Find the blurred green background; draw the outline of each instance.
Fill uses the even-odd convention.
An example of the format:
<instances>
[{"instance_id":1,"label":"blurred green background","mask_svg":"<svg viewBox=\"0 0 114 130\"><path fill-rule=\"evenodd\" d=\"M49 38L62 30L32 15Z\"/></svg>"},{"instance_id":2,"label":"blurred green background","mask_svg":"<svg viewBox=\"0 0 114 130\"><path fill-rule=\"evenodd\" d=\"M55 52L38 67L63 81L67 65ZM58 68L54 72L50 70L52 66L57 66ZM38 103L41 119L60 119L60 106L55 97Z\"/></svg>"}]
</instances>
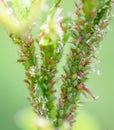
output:
<instances>
[{"instance_id":1,"label":"blurred green background","mask_svg":"<svg viewBox=\"0 0 114 130\"><path fill-rule=\"evenodd\" d=\"M21 64L17 63L16 61L18 57L18 52L17 54L18 49L15 44L14 46L11 41L8 37L6 32L5 32L3 27L0 27L0 130L19 130L15 123L15 116L18 111L22 109L30 106L30 105L26 98L28 95L28 91L25 84L23 83L24 75L24 70ZM97 54L102 63L99 64L99 68L101 72L100 76L99 76L95 73L91 74L87 83L87 84L94 94L98 95L101 97L96 101L91 101L86 103L82 108L83 109L87 111L97 122L100 128L100 130L114 130L114 100L113 102L114 96L114 43L113 45L114 37L113 38L114 30L114 17L111 22L110 28L104 39L101 43L103 47L98 51L101 53ZM63 3L63 5L66 11L75 9L74 8L74 4L73 0L70 1L66 0L67 1ZM51 3L53 1L50 1L50 5Z\"/></svg>"}]
</instances>

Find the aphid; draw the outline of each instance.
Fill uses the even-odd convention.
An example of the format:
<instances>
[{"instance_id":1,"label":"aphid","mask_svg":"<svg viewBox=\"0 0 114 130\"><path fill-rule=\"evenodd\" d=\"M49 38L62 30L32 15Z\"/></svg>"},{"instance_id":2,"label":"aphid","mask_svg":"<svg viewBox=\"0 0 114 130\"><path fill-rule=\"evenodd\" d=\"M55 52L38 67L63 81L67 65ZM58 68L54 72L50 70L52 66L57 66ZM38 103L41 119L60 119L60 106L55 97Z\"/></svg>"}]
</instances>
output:
<instances>
[{"instance_id":1,"label":"aphid","mask_svg":"<svg viewBox=\"0 0 114 130\"><path fill-rule=\"evenodd\" d=\"M55 93L56 91L56 89L53 89L52 91L51 89L51 93Z\"/></svg>"},{"instance_id":2,"label":"aphid","mask_svg":"<svg viewBox=\"0 0 114 130\"><path fill-rule=\"evenodd\" d=\"M29 53L25 53L24 56L28 58L29 58L30 54Z\"/></svg>"},{"instance_id":3,"label":"aphid","mask_svg":"<svg viewBox=\"0 0 114 130\"><path fill-rule=\"evenodd\" d=\"M29 86L30 84L30 82L26 79L23 81L28 84Z\"/></svg>"},{"instance_id":4,"label":"aphid","mask_svg":"<svg viewBox=\"0 0 114 130\"><path fill-rule=\"evenodd\" d=\"M25 62L25 60L23 59L18 59L17 62Z\"/></svg>"},{"instance_id":5,"label":"aphid","mask_svg":"<svg viewBox=\"0 0 114 130\"><path fill-rule=\"evenodd\" d=\"M90 62L91 61L87 60L84 62L80 62L80 64L84 66L84 67L88 65Z\"/></svg>"}]
</instances>

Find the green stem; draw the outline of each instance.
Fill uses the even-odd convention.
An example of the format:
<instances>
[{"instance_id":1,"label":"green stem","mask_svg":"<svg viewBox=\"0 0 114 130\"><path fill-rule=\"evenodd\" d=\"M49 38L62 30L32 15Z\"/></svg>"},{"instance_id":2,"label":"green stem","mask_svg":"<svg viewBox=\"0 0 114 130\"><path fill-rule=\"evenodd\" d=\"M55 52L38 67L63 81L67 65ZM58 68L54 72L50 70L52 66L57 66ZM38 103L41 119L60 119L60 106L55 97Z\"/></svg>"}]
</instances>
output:
<instances>
[{"instance_id":1,"label":"green stem","mask_svg":"<svg viewBox=\"0 0 114 130\"><path fill-rule=\"evenodd\" d=\"M95 18L93 19L84 18L84 16L87 16L83 13L82 12L84 8L83 8L79 10L81 11L76 14L81 14L81 12L84 15L79 16L78 15L78 20L72 24L70 29L68 30L72 32L70 34L72 38L71 44L71 48L69 56L67 58L67 64L64 68L65 75L62 75L62 81L63 83L61 87L61 97L59 103L58 111L57 115L58 119L56 122L56 125L60 126L61 120L67 120L71 125L72 128L72 123L76 122L75 121L75 118L77 107L80 101L80 92L85 92L87 93L95 99L95 97L86 86L84 83L88 78L88 69L90 69L90 66L89 66L92 60L92 57L96 57L94 55L95 51L94 48L98 46L99 41L103 38L102 32L103 32L105 27L107 26L107 22L105 22L102 20L107 19L107 18L110 13L110 8L111 2L109 2L110 0L108 2L104 3L100 9L101 9L101 11L97 10L97 14ZM103 21L104 26L103 24L102 28L99 24ZM93 12L91 9L91 14L88 16L91 16ZM96 25L99 29L99 30L96 29ZM91 39L91 41L88 45L88 40L89 42ZM98 37L100 33L101 33L100 37Z\"/></svg>"},{"instance_id":2,"label":"green stem","mask_svg":"<svg viewBox=\"0 0 114 130\"><path fill-rule=\"evenodd\" d=\"M12 40L13 38L14 43L18 45L20 49L20 59L16 60L21 63L23 64L21 65L23 65L25 69L26 79L23 81L27 84L30 94L30 96L28 98L31 103L36 114L39 116L47 117L47 114L46 109L44 104L48 101L47 100L43 95L43 90L39 84L39 78L40 80L39 73L39 68L38 63L37 59L38 60L35 52L35 48L34 41L31 35L27 35L29 36L22 38L20 37L18 38L11 36Z\"/></svg>"}]
</instances>

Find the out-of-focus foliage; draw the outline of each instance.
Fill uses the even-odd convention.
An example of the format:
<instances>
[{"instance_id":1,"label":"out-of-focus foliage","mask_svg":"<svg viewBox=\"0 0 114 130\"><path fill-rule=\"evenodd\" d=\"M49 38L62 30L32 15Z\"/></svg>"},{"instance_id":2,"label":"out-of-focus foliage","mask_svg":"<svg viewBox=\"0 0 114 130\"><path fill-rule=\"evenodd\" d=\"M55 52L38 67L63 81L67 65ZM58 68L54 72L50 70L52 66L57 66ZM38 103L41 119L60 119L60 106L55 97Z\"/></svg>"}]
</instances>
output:
<instances>
[{"instance_id":1,"label":"out-of-focus foliage","mask_svg":"<svg viewBox=\"0 0 114 130\"><path fill-rule=\"evenodd\" d=\"M37 127L40 126L38 127L42 130L55 130L50 126L52 126L49 121L46 120L40 117L38 118L33 112L30 108L26 108L26 109L21 110L18 112L17 113L15 119L17 126L22 130L37 130L36 126ZM79 113L77 117L77 121L74 125L73 130L85 130L83 129L90 130L100 130L100 129L97 123L98 123L88 112L84 111L80 110L82 111L79 111ZM67 128L67 124L64 124L64 126L62 126L60 130L66 130L65 127L66 126Z\"/></svg>"}]
</instances>

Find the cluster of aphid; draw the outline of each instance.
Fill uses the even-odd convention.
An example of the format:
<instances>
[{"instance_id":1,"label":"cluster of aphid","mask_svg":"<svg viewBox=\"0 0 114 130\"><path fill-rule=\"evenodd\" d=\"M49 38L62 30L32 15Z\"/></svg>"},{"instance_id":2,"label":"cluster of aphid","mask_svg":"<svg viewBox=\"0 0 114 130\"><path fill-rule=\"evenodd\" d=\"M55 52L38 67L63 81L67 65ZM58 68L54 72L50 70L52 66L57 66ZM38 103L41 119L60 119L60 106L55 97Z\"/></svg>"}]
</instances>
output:
<instances>
[{"instance_id":1,"label":"cluster of aphid","mask_svg":"<svg viewBox=\"0 0 114 130\"><path fill-rule=\"evenodd\" d=\"M61 10L59 6L61 0L57 0L53 6L50 10L46 20L40 29L40 32L35 41L32 36L30 30L26 33L20 33L16 34L11 31L10 36L13 40L20 48L20 57L17 61L23 64L25 70L26 78L24 81L28 86L30 93L30 97L28 98L38 116L41 116L52 121L55 127L60 127L65 120L69 123L70 129L72 128L72 125L75 121L75 117L77 108L80 103L80 94L86 95L89 94L93 99L97 99L96 98L87 87L84 82L88 79L88 73L91 68L91 64L93 61L93 59L98 59L95 57L95 53L99 45L100 40L104 37L105 29L109 23L111 16L111 11L112 1L110 0L99 2L101 1L97 0L95 5L95 0L82 0L76 3L76 13L75 18L68 17L64 17L60 16ZM69 52L66 57L66 65L63 66L64 73L58 79L55 74L58 74L57 67L64 54L64 47L69 46ZM3 0L1 1L5 8L9 8L8 7L7 3ZM21 25L26 28L29 22L24 22L26 23ZM39 55L37 57L37 51L40 51ZM61 81L61 84L58 84L58 80ZM40 49L35 49L37 45ZM41 62L39 66L39 57Z\"/></svg>"}]
</instances>

